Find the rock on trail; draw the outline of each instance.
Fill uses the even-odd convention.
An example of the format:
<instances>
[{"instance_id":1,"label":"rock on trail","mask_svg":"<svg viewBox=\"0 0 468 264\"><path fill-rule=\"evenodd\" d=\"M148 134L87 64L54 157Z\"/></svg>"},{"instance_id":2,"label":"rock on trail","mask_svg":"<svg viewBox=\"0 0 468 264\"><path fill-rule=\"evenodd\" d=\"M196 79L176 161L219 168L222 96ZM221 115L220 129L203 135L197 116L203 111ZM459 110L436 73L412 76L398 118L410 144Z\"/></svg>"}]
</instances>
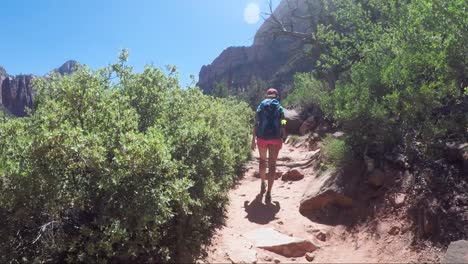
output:
<instances>
[{"instance_id":1,"label":"rock on trail","mask_svg":"<svg viewBox=\"0 0 468 264\"><path fill-rule=\"evenodd\" d=\"M245 235L245 237L254 242L255 246L259 248L265 249L286 257L300 257L304 256L308 253L312 252L318 248L313 243L308 240L300 238L288 236L281 233L271 228L263 228L261 229L254 230Z\"/></svg>"}]
</instances>

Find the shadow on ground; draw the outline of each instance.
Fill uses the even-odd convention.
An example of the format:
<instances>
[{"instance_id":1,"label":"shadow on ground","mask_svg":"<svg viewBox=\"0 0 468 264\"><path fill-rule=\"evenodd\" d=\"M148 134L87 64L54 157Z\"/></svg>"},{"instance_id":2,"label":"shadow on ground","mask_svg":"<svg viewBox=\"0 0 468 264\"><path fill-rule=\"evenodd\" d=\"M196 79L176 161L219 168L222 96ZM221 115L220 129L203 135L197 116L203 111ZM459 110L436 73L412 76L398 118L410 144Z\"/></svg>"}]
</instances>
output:
<instances>
[{"instance_id":1,"label":"shadow on ground","mask_svg":"<svg viewBox=\"0 0 468 264\"><path fill-rule=\"evenodd\" d=\"M271 203L266 204L262 202L263 194L258 194L252 202L246 201L244 203L245 212L247 213L246 218L251 222L263 225L267 224L276 218L276 214L280 211L280 205L278 201L274 201Z\"/></svg>"}]
</instances>

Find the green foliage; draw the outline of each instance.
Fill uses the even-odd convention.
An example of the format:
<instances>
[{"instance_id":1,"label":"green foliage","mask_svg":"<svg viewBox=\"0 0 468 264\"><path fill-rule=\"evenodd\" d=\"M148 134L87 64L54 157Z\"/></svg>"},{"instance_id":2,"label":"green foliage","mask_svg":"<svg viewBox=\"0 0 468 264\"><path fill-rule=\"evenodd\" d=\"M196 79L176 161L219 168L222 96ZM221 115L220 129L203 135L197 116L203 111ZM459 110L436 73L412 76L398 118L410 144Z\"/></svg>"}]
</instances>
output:
<instances>
[{"instance_id":1,"label":"green foliage","mask_svg":"<svg viewBox=\"0 0 468 264\"><path fill-rule=\"evenodd\" d=\"M323 160L326 165L336 168L342 165L349 159L350 155L350 149L346 142L342 139L336 138L328 134L323 140L322 145L322 154Z\"/></svg>"},{"instance_id":2,"label":"green foliage","mask_svg":"<svg viewBox=\"0 0 468 264\"><path fill-rule=\"evenodd\" d=\"M226 83L221 81L220 82L216 82L213 84L213 88L212 95L216 97L223 98L227 98L230 94L230 92Z\"/></svg>"},{"instance_id":3,"label":"green foliage","mask_svg":"<svg viewBox=\"0 0 468 264\"><path fill-rule=\"evenodd\" d=\"M440 140L448 138L463 141L467 140L466 128L468 121L465 88L468 76L468 22L466 14L467 5L465 0L416 0L412 1L382 0L333 0L323 2L334 10L328 18L319 24L315 33L316 45L320 47L320 55L314 75L319 81L327 82L329 87L335 88L330 92L321 95L318 84L311 83L311 78L297 77L295 84L298 90L292 94L288 102L297 102L318 104L325 114L336 121L349 136L349 142L355 151L362 153L370 147L381 153L389 150L400 143L409 149L411 142L420 142L428 150ZM437 158L426 152L427 158Z\"/></svg>"},{"instance_id":4,"label":"green foliage","mask_svg":"<svg viewBox=\"0 0 468 264\"><path fill-rule=\"evenodd\" d=\"M243 102L246 102L251 108L255 110L261 100L264 99L265 93L268 87L268 83L261 79L253 75L250 82L247 86L243 87L234 87L229 89L225 81L214 82L212 94L214 97L225 98L231 97Z\"/></svg>"},{"instance_id":5,"label":"green foliage","mask_svg":"<svg viewBox=\"0 0 468 264\"><path fill-rule=\"evenodd\" d=\"M236 171L248 157L251 111L245 103L202 95L199 89L193 88L185 90L179 87L177 76L172 70L168 75L155 67L146 67L142 73L134 73L124 63L128 55L122 52L120 62L95 72L81 66L74 75L63 77L55 76L49 81L37 80L34 87L38 90L37 105L32 116L19 119L8 119L0 125L0 219L0 262L29 262L156 262L193 261L210 237L214 227L222 221L227 198L226 193L236 175Z\"/></svg>"},{"instance_id":6,"label":"green foliage","mask_svg":"<svg viewBox=\"0 0 468 264\"><path fill-rule=\"evenodd\" d=\"M317 106L322 104L322 98L327 90L324 83L320 81L315 78L309 73L297 73L294 77L294 90L283 100L283 104L287 107L296 107L304 109L310 106Z\"/></svg>"},{"instance_id":7,"label":"green foliage","mask_svg":"<svg viewBox=\"0 0 468 264\"><path fill-rule=\"evenodd\" d=\"M238 98L239 96L243 101L247 102L252 109L256 110L257 107L260 102L264 99L265 95L265 91L267 90L269 86L267 82L261 79L254 76L252 76L250 83L244 90L246 92L240 93L238 94Z\"/></svg>"}]
</instances>

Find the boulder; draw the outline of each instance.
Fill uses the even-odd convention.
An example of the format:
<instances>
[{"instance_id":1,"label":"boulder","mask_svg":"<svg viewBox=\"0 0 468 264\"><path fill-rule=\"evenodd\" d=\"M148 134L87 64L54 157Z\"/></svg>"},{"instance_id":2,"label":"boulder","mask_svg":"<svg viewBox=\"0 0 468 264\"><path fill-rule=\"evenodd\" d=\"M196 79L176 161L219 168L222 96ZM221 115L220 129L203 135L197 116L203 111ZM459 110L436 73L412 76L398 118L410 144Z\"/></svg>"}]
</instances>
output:
<instances>
[{"instance_id":1,"label":"boulder","mask_svg":"<svg viewBox=\"0 0 468 264\"><path fill-rule=\"evenodd\" d=\"M300 171L296 169L291 169L293 170L290 170L283 175L282 176L282 180L285 181L298 181L303 179L304 178L304 174L300 172Z\"/></svg>"},{"instance_id":2,"label":"boulder","mask_svg":"<svg viewBox=\"0 0 468 264\"><path fill-rule=\"evenodd\" d=\"M337 204L341 206L351 206L353 202L351 198L344 194L344 189L339 183L339 178L343 176L341 173L334 171L328 171L315 180L310 182L304 193L300 203L299 210L301 214L306 215L316 210L321 209L330 204Z\"/></svg>"},{"instance_id":3,"label":"boulder","mask_svg":"<svg viewBox=\"0 0 468 264\"><path fill-rule=\"evenodd\" d=\"M308 133L313 131L317 126L317 121L316 123L315 118L316 117L312 116L306 119L300 126L299 131L299 135L304 135Z\"/></svg>"},{"instance_id":4,"label":"boulder","mask_svg":"<svg viewBox=\"0 0 468 264\"><path fill-rule=\"evenodd\" d=\"M377 187L379 187L383 185L385 180L385 173L380 169L375 169L374 171L369 174L368 179L369 183L374 186Z\"/></svg>"},{"instance_id":5,"label":"boulder","mask_svg":"<svg viewBox=\"0 0 468 264\"><path fill-rule=\"evenodd\" d=\"M299 130L303 121L304 120L300 117L300 113L297 111L293 109L289 110L290 109L285 109L285 119L287 120L286 127L285 127L288 134L299 134Z\"/></svg>"},{"instance_id":6,"label":"boulder","mask_svg":"<svg viewBox=\"0 0 468 264\"><path fill-rule=\"evenodd\" d=\"M300 238L288 236L281 233L271 228L263 228L254 230L246 234L245 237L252 241L258 249L259 248L264 249L286 257L300 257L305 256L305 253L312 252L318 248L313 243L308 240Z\"/></svg>"},{"instance_id":7,"label":"boulder","mask_svg":"<svg viewBox=\"0 0 468 264\"><path fill-rule=\"evenodd\" d=\"M443 263L468 263L468 241L464 240L460 240L455 242L451 242L444 257Z\"/></svg>"}]
</instances>

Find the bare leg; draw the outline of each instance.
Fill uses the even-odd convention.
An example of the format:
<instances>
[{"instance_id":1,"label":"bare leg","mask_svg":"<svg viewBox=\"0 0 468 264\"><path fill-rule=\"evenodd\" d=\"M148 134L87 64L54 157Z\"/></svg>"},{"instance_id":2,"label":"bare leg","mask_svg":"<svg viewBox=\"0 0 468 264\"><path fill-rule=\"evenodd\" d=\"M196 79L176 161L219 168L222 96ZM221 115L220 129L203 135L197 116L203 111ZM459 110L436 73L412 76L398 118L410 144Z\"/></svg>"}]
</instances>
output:
<instances>
[{"instance_id":1,"label":"bare leg","mask_svg":"<svg viewBox=\"0 0 468 264\"><path fill-rule=\"evenodd\" d=\"M259 168L259 174L262 182L264 182L266 178L266 174L267 156L267 148L262 148L260 147L258 148L260 157Z\"/></svg>"},{"instance_id":2,"label":"bare leg","mask_svg":"<svg viewBox=\"0 0 468 264\"><path fill-rule=\"evenodd\" d=\"M268 163L269 167L268 182L268 192L271 192L273 185L274 181L276 178L276 164L279 152L279 147L275 145L269 145L268 148Z\"/></svg>"}]
</instances>

